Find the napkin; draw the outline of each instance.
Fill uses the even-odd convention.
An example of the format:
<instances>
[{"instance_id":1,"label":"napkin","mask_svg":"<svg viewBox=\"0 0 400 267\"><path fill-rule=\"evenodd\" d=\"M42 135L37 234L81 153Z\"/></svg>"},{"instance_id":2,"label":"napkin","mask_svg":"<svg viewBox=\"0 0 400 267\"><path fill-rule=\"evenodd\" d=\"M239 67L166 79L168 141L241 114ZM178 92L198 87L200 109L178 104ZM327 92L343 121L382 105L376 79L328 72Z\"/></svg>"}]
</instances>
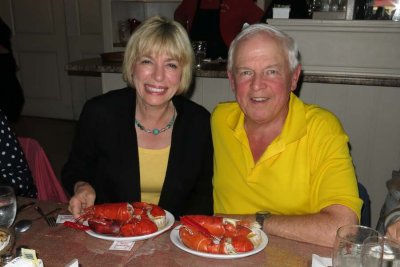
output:
<instances>
[{"instance_id":1,"label":"napkin","mask_svg":"<svg viewBox=\"0 0 400 267\"><path fill-rule=\"evenodd\" d=\"M332 259L328 257L322 257L316 254L312 254L312 267L323 267L332 266Z\"/></svg>"},{"instance_id":2,"label":"napkin","mask_svg":"<svg viewBox=\"0 0 400 267\"><path fill-rule=\"evenodd\" d=\"M44 267L43 263L41 259L38 259L38 265L35 265L33 261L25 259L21 257L16 257L18 258L15 258L10 262L5 265L5 267Z\"/></svg>"}]
</instances>

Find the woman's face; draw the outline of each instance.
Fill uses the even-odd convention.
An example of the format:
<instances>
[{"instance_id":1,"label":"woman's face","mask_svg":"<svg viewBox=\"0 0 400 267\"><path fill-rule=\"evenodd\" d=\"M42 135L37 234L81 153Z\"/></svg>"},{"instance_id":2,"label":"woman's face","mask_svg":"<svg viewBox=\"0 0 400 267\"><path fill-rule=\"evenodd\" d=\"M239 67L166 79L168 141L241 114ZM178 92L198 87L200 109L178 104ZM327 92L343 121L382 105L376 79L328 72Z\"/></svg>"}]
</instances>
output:
<instances>
[{"instance_id":1,"label":"woman's face","mask_svg":"<svg viewBox=\"0 0 400 267\"><path fill-rule=\"evenodd\" d=\"M182 74L182 67L178 61L165 54L157 54L153 53L153 54L139 57L133 67L133 81L136 89L137 99L139 101L146 105L153 106L162 106L168 104L171 99L176 93L180 85Z\"/></svg>"}]
</instances>

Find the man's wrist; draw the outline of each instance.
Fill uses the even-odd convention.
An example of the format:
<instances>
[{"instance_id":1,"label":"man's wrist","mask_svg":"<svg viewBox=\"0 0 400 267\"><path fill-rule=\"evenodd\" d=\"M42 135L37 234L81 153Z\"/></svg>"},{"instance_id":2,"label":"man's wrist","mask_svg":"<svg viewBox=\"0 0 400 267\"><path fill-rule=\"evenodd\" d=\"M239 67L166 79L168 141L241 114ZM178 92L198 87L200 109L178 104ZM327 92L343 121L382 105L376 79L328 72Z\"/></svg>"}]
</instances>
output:
<instances>
[{"instance_id":1,"label":"man's wrist","mask_svg":"<svg viewBox=\"0 0 400 267\"><path fill-rule=\"evenodd\" d=\"M262 229L263 229L265 221L267 221L270 217L271 219L272 214L268 211L260 211L256 212L256 220L260 225Z\"/></svg>"}]
</instances>

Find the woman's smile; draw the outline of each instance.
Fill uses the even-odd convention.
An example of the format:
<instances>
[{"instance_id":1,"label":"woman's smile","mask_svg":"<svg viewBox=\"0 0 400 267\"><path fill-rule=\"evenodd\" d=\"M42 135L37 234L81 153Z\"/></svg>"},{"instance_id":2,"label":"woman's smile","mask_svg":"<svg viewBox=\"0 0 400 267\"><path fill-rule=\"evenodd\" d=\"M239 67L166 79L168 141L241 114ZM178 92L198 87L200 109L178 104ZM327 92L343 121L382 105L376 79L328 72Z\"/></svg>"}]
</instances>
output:
<instances>
[{"instance_id":1,"label":"woman's smile","mask_svg":"<svg viewBox=\"0 0 400 267\"><path fill-rule=\"evenodd\" d=\"M164 86L159 86L145 85L146 91L153 94L163 94L168 88Z\"/></svg>"}]
</instances>

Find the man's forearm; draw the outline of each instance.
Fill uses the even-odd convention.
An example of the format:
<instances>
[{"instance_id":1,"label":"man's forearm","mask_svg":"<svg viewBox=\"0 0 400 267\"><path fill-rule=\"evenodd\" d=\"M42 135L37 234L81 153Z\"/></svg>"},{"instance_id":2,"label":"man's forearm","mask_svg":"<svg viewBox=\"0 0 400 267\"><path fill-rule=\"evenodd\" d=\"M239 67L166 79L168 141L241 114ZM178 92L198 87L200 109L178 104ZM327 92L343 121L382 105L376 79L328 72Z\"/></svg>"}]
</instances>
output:
<instances>
[{"instance_id":1,"label":"man's forearm","mask_svg":"<svg viewBox=\"0 0 400 267\"><path fill-rule=\"evenodd\" d=\"M347 224L358 224L358 220L356 214L348 208L340 205L335 205L326 210L324 210L317 214L292 216L276 215L268 219L264 224L263 229L269 234L299 241L306 242L329 247L333 247L337 229L340 227Z\"/></svg>"},{"instance_id":2,"label":"man's forearm","mask_svg":"<svg viewBox=\"0 0 400 267\"><path fill-rule=\"evenodd\" d=\"M264 221L263 230L268 234L283 237L289 239L315 244L323 246L332 247L335 239L337 229L342 226L348 224L358 224L358 219L356 214L350 209L341 205L334 205L323 209L320 213L309 215L273 215ZM233 215L215 214L219 216L226 216L232 218L249 221L251 222L256 220L256 215Z\"/></svg>"}]
</instances>

